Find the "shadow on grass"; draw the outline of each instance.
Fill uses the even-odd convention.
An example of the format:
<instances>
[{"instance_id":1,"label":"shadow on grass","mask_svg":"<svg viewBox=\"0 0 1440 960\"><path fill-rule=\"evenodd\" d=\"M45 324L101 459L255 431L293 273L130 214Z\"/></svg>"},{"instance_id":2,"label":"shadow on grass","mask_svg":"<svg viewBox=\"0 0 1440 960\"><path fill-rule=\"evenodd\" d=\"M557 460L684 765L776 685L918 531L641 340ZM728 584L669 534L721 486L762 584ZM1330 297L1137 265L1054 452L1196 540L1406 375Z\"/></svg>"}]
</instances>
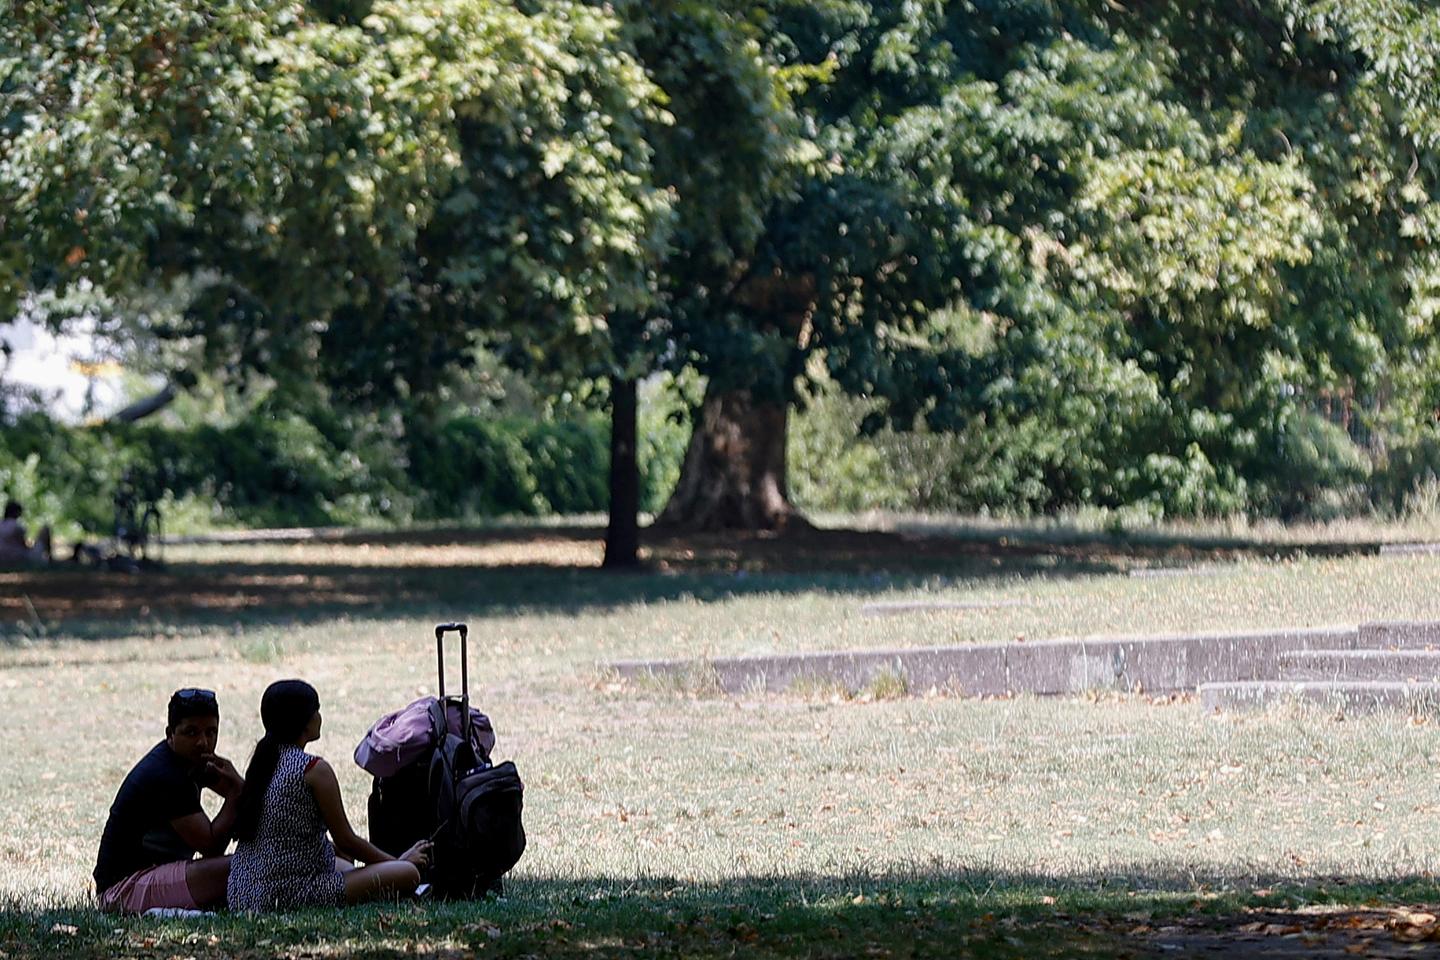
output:
<instances>
[{"instance_id":1,"label":"shadow on grass","mask_svg":"<svg viewBox=\"0 0 1440 960\"><path fill-rule=\"evenodd\" d=\"M771 558L792 557L814 546L829 554L848 544L869 548L875 545L902 544L908 553L919 543L921 551L944 554L977 547L986 554L1000 548L1019 553L1073 549L1087 555L1190 558L1220 554L1283 557L1377 554L1382 541L1363 539L1306 539L1284 540L1169 530L1103 531L1064 526L904 520L895 523L893 529L814 528L782 534L732 532L686 533L667 527L652 526L641 529L646 545L668 557L692 549L724 556L725 550L764 554L764 544L772 545ZM271 537L270 542L289 543L312 542L398 546L447 546L490 542L541 543L558 539L603 539L604 524L561 523L552 525L507 524L473 527L457 526L419 527L393 530L321 529L301 535Z\"/></svg>"},{"instance_id":2,"label":"shadow on grass","mask_svg":"<svg viewBox=\"0 0 1440 960\"><path fill-rule=\"evenodd\" d=\"M867 596L967 582L980 585L1039 577L1049 580L1118 573L1137 568L1235 560L1250 556L1373 551L1372 544L1273 545L1211 539L1098 537L926 536L882 531L812 530L782 536L645 532L645 567L619 574L577 563L576 556L599 556L604 528L587 526L539 526L478 529L441 528L409 531L339 531L239 548L216 547L220 559L173 563L167 570L129 575L62 568L0 574L0 639L56 637L102 640L183 626L290 625L336 618L447 617L457 608L471 615L519 612L576 613L676 600L715 602L745 595L823 593ZM321 546L314 562L285 555L282 548L297 543ZM384 564L376 557L393 550Z\"/></svg>"},{"instance_id":3,"label":"shadow on grass","mask_svg":"<svg viewBox=\"0 0 1440 960\"><path fill-rule=\"evenodd\" d=\"M1434 880L1400 878L1382 883L1326 878L1283 882L1259 877L1241 887L1216 888L1163 866L1151 875L1065 878L971 870L934 870L882 876L853 875L746 878L699 884L668 878L513 879L505 901L439 904L412 902L256 916L219 914L188 920L113 917L85 908L0 905L0 947L11 956L124 957L213 956L219 957L318 956L355 960L376 957L862 957L866 956L1089 957L1216 956L1249 957L1352 955L1365 930L1348 921L1362 910L1374 917L1388 906L1436 901ZM1268 938L1247 936L1270 922L1298 918L1312 930L1304 954L1285 953L1289 927L1277 922ZM1328 914L1315 907L1339 905Z\"/></svg>"}]
</instances>

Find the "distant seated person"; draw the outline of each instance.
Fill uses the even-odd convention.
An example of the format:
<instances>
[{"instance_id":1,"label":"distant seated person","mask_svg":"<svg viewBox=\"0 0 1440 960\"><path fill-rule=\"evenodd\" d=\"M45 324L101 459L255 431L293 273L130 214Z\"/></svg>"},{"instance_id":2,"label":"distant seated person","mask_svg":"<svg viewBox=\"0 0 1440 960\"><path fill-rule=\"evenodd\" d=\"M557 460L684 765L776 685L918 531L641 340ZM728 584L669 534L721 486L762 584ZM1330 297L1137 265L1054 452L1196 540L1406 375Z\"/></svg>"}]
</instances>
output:
<instances>
[{"instance_id":1,"label":"distant seated person","mask_svg":"<svg viewBox=\"0 0 1440 960\"><path fill-rule=\"evenodd\" d=\"M0 565L42 565L50 562L52 551L51 529L47 526L42 527L33 544L28 542L25 528L20 519L24 510L18 502L11 500L6 502L0 526Z\"/></svg>"},{"instance_id":2,"label":"distant seated person","mask_svg":"<svg viewBox=\"0 0 1440 960\"><path fill-rule=\"evenodd\" d=\"M139 914L154 908L201 910L224 905L231 859L223 855L230 841L244 780L230 761L215 754L219 724L218 702L213 691L188 687L175 692L169 700L165 739L154 746L133 768L122 783L110 809L93 874L102 911ZM225 799L214 820L209 819L201 804L202 785Z\"/></svg>"}]
</instances>

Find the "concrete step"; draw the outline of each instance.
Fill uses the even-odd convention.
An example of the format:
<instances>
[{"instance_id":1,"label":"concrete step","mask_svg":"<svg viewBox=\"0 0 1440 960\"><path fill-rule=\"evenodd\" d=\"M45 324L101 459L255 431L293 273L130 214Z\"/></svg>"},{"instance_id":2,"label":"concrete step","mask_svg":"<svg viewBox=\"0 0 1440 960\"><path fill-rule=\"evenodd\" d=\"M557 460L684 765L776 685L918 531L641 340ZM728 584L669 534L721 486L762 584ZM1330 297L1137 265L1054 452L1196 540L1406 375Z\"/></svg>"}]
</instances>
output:
<instances>
[{"instance_id":1,"label":"concrete step","mask_svg":"<svg viewBox=\"0 0 1440 960\"><path fill-rule=\"evenodd\" d=\"M1281 678L1280 654L1305 650L1440 650L1440 621L1388 621L1357 625L1199 634L1084 638L963 644L940 647L885 647L878 642L898 627L879 622L873 634L877 644L859 649L800 652L775 651L709 659L619 660L600 665L621 678L686 680L701 675L731 696L783 691L798 682L825 680L859 691L880 677L902 677L908 690L921 694L932 689L973 696L1023 693L1061 695L1099 689L1136 690L1154 694L1195 690L1201 683ZM906 612L921 609L925 601L895 601L880 612ZM958 609L969 601L954 601L943 607L928 605L922 609ZM873 606L860 611L868 617L878 611Z\"/></svg>"},{"instance_id":2,"label":"concrete step","mask_svg":"<svg viewBox=\"0 0 1440 960\"><path fill-rule=\"evenodd\" d=\"M1354 647L1360 649L1413 649L1440 648L1440 621L1376 621L1359 625Z\"/></svg>"},{"instance_id":3,"label":"concrete step","mask_svg":"<svg viewBox=\"0 0 1440 960\"><path fill-rule=\"evenodd\" d=\"M1422 681L1433 682L1440 681L1440 650L1405 649L1389 650L1356 650L1300 650L1281 653L1277 659L1278 679L1300 681L1388 681L1405 682Z\"/></svg>"},{"instance_id":4,"label":"concrete step","mask_svg":"<svg viewBox=\"0 0 1440 960\"><path fill-rule=\"evenodd\" d=\"M1211 710L1234 711L1261 709L1276 704L1303 702L1348 712L1364 712L1387 710L1432 713L1440 712L1440 682L1348 681L1248 681L1200 684L1198 691L1203 707Z\"/></svg>"}]
</instances>

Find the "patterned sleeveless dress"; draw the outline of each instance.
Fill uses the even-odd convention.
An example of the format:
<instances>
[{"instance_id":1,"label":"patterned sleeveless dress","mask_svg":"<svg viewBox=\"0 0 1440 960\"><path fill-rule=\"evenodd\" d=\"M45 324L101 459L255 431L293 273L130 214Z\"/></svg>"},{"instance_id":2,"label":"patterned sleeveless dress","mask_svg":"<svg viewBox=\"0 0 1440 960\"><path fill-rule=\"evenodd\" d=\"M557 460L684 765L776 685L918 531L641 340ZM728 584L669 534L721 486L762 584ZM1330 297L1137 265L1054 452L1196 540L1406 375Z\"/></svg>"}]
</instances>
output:
<instances>
[{"instance_id":1,"label":"patterned sleeveless dress","mask_svg":"<svg viewBox=\"0 0 1440 960\"><path fill-rule=\"evenodd\" d=\"M336 868L335 851L327 833L318 805L303 777L316 758L293 745L282 747L275 772L264 798L255 839L239 843L232 858L227 890L229 909L237 911L283 910L317 906L344 905L344 878Z\"/></svg>"}]
</instances>

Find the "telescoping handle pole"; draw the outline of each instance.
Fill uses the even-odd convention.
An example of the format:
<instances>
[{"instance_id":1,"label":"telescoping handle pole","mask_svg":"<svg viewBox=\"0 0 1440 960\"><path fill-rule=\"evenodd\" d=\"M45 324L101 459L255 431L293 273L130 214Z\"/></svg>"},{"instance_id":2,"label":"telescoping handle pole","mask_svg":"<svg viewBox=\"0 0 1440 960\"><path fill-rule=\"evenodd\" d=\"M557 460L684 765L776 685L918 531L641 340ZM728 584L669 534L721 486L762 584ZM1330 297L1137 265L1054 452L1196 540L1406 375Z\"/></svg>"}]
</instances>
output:
<instances>
[{"instance_id":1,"label":"telescoping handle pole","mask_svg":"<svg viewBox=\"0 0 1440 960\"><path fill-rule=\"evenodd\" d=\"M444 634L457 631L460 636L461 646L462 695L468 696L468 627L466 623L452 622L435 625L434 631L437 645L437 667L439 691L439 697L443 699L445 695L444 664Z\"/></svg>"},{"instance_id":2,"label":"telescoping handle pole","mask_svg":"<svg viewBox=\"0 0 1440 960\"><path fill-rule=\"evenodd\" d=\"M445 695L444 666L444 637L446 633L458 632L460 637L461 651L461 673L462 677L461 714L462 736L467 745L471 742L471 725L468 689L468 625L459 621L435 625L435 633L437 648L437 657L439 696L443 706Z\"/></svg>"}]
</instances>

